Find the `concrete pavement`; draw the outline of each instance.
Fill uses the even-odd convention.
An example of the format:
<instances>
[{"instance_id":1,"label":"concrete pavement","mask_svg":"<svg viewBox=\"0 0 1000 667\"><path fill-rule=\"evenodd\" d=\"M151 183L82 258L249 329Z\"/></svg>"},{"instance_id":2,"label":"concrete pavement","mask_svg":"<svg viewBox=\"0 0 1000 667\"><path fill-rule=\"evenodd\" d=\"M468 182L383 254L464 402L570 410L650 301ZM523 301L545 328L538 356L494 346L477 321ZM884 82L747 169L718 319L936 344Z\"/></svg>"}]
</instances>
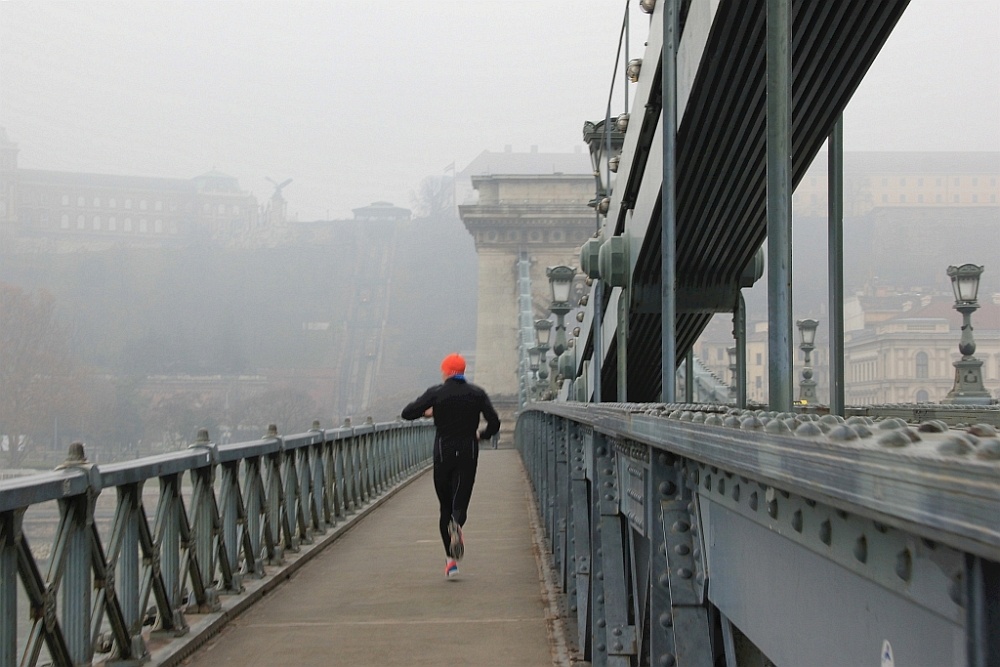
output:
<instances>
[{"instance_id":1,"label":"concrete pavement","mask_svg":"<svg viewBox=\"0 0 1000 667\"><path fill-rule=\"evenodd\" d=\"M183 664L195 666L236 665L310 665L392 666L447 665L533 667L555 665L549 637L551 617L536 556L530 491L516 450L483 450L465 532L466 550L458 578L444 578L444 552L437 529L437 503L429 472L402 490L297 571L291 578L234 620Z\"/></svg>"}]
</instances>

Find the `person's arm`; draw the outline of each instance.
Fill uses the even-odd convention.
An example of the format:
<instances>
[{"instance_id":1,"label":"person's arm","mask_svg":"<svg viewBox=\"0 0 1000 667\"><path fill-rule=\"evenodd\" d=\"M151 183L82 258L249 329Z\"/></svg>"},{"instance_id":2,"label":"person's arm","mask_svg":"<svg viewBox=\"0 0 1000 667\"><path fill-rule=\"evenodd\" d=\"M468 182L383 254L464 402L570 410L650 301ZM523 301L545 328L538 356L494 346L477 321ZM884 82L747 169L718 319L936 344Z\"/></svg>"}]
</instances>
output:
<instances>
[{"instance_id":1,"label":"person's arm","mask_svg":"<svg viewBox=\"0 0 1000 667\"><path fill-rule=\"evenodd\" d=\"M486 428L477 433L479 441L488 440L498 433L500 428L500 419L491 402L488 396L484 391L483 396L484 402L480 412L486 421Z\"/></svg>"},{"instance_id":2,"label":"person's arm","mask_svg":"<svg viewBox=\"0 0 1000 667\"><path fill-rule=\"evenodd\" d=\"M401 418L408 420L414 420L425 416L425 412L433 407L437 386L428 389L418 398L402 409Z\"/></svg>"}]
</instances>

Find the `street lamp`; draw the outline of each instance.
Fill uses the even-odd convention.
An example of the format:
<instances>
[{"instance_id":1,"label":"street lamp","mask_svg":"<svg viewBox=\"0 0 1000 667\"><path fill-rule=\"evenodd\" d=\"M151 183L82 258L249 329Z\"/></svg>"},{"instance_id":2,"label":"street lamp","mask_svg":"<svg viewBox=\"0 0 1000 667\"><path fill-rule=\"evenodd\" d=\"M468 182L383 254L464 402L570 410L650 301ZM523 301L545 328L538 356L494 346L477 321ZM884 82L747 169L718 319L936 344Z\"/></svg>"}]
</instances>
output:
<instances>
[{"instance_id":1,"label":"street lamp","mask_svg":"<svg viewBox=\"0 0 1000 667\"><path fill-rule=\"evenodd\" d=\"M575 269L562 265L547 268L546 273L550 283L552 302L549 309L557 317L555 338L552 349L557 356L562 354L566 347L566 335L564 319L571 309L569 301L573 279L576 273Z\"/></svg>"},{"instance_id":2,"label":"street lamp","mask_svg":"<svg viewBox=\"0 0 1000 667\"><path fill-rule=\"evenodd\" d=\"M811 353L815 348L815 337L818 326L818 321L814 319L804 319L796 322L801 338L800 348L805 356L801 379L799 385L800 389L799 402L803 404L816 403L816 383L813 379L813 370L811 366Z\"/></svg>"},{"instance_id":3,"label":"street lamp","mask_svg":"<svg viewBox=\"0 0 1000 667\"><path fill-rule=\"evenodd\" d=\"M729 389L729 394L735 404L737 393L738 374L737 373L737 348L734 346L727 348L728 359L729 363L729 370L731 374L731 383Z\"/></svg>"},{"instance_id":4,"label":"street lamp","mask_svg":"<svg viewBox=\"0 0 1000 667\"><path fill-rule=\"evenodd\" d=\"M536 334L537 343L538 361L539 365L537 370L538 378L543 381L548 378L548 371L546 367L546 358L550 340L552 324L550 320L546 319L540 319L535 321L534 326Z\"/></svg>"},{"instance_id":5,"label":"street lamp","mask_svg":"<svg viewBox=\"0 0 1000 667\"><path fill-rule=\"evenodd\" d=\"M961 359L954 362L955 376L953 387L942 403L990 405L992 398L982 382L982 361L973 357L976 347L972 332L971 317L972 313L979 308L977 297L980 277L985 267L972 264L965 264L959 267L949 266L946 274L951 278L955 301L954 308L962 314L963 322L959 350L962 355Z\"/></svg>"},{"instance_id":6,"label":"street lamp","mask_svg":"<svg viewBox=\"0 0 1000 667\"><path fill-rule=\"evenodd\" d=\"M618 129L614 121L602 120L595 123L586 120L583 130L583 139L588 145L597 188L597 197L594 202L598 202L604 197L610 195L612 187L610 172L614 171L609 168L609 161L620 153L624 140L624 133Z\"/></svg>"},{"instance_id":7,"label":"street lamp","mask_svg":"<svg viewBox=\"0 0 1000 667\"><path fill-rule=\"evenodd\" d=\"M533 347L528 350L529 368L535 375L539 369L541 358L541 350L537 347Z\"/></svg>"}]
</instances>

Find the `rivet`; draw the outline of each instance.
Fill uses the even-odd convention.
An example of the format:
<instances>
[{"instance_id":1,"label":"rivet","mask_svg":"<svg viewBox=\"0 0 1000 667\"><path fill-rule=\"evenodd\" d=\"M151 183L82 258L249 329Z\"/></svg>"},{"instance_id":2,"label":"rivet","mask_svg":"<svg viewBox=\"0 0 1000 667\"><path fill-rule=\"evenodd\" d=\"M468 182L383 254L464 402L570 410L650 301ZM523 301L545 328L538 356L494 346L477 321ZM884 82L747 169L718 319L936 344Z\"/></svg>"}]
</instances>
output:
<instances>
[{"instance_id":1,"label":"rivet","mask_svg":"<svg viewBox=\"0 0 1000 667\"><path fill-rule=\"evenodd\" d=\"M691 578L693 574L691 570L687 568L679 568L677 571L677 575L686 580Z\"/></svg>"},{"instance_id":2,"label":"rivet","mask_svg":"<svg viewBox=\"0 0 1000 667\"><path fill-rule=\"evenodd\" d=\"M690 554L690 547L685 544L677 544L674 549L675 553L682 556Z\"/></svg>"}]
</instances>

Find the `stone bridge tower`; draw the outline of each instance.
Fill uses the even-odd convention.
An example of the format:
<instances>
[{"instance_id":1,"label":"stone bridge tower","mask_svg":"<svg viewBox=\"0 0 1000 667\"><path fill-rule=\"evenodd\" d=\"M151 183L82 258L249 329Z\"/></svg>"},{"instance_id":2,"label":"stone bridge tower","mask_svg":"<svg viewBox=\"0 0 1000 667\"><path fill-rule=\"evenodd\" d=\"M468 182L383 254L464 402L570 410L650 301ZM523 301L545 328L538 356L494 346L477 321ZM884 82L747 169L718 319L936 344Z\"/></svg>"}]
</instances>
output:
<instances>
[{"instance_id":1,"label":"stone bridge tower","mask_svg":"<svg viewBox=\"0 0 1000 667\"><path fill-rule=\"evenodd\" d=\"M519 328L518 277L517 264L520 253L526 251L531 261L530 276L534 318L547 317L550 298L546 267L563 264L579 269L579 249L596 230L595 211L586 204L594 197L594 176L588 171L587 156L577 154L576 173L471 175L471 185L478 193L478 203L459 205L460 218L473 237L478 258L478 289L476 355L473 381L488 391L503 421L502 444L510 444L518 402ZM566 326L571 330L575 322Z\"/></svg>"}]
</instances>

